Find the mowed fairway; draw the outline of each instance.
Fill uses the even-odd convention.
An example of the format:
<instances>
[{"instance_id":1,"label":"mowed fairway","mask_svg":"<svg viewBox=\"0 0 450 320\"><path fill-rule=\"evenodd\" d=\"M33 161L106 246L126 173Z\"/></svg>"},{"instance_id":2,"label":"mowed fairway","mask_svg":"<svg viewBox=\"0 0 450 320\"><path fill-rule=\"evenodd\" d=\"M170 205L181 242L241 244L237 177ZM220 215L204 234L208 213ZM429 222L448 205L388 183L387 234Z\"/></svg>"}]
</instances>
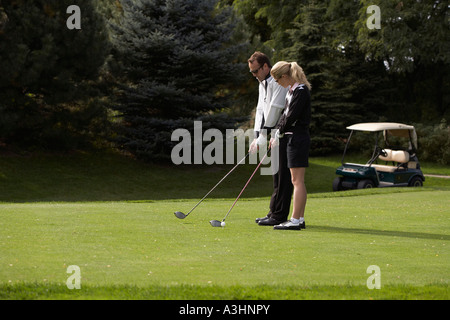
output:
<instances>
[{"instance_id":1,"label":"mowed fairway","mask_svg":"<svg viewBox=\"0 0 450 320\"><path fill-rule=\"evenodd\" d=\"M160 200L152 202L123 202L0 203L0 299L44 299L48 298L75 299L114 299L309 299L450 299L448 287L450 270L450 190L405 189L388 191L371 191L313 194L309 196L306 219L307 229L300 231L278 231L255 224L254 218L266 214L270 198L245 198L240 200L228 217L224 228L212 228L208 220L224 218L234 199L206 199L187 219L179 220L174 216L173 211L187 212L199 200ZM72 265L79 266L81 273L81 290L69 290L65 284L69 276L66 269ZM379 266L381 289L368 290L366 281L373 273L367 273L368 266Z\"/></svg>"}]
</instances>

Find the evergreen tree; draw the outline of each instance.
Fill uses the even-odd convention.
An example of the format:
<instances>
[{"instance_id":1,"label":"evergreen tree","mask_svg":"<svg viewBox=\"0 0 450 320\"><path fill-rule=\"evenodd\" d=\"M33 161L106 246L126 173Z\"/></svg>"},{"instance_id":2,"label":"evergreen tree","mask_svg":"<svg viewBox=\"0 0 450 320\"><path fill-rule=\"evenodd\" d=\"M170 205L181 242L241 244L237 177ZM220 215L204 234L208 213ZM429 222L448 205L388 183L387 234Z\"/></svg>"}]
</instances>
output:
<instances>
[{"instance_id":1,"label":"evergreen tree","mask_svg":"<svg viewBox=\"0 0 450 320\"><path fill-rule=\"evenodd\" d=\"M182 126L187 129L193 128L193 121L208 114L223 110L230 105L230 86L237 83L246 65L235 60L243 44L231 44L235 25L230 8L220 8L216 6L217 1L205 0L122 0L123 16L119 24L112 26L114 33L115 56L120 64L115 72L122 81L115 109L119 111L122 121L121 134L119 140L122 147L141 158L148 159L164 159L169 158L172 146L170 137L173 130ZM219 128L224 125L222 116L216 122L210 117L212 124ZM230 118L229 123L235 125L234 120Z\"/></svg>"},{"instance_id":2,"label":"evergreen tree","mask_svg":"<svg viewBox=\"0 0 450 320\"><path fill-rule=\"evenodd\" d=\"M449 60L448 22L449 8L445 1L437 0L430 1L414 0L395 2L384 0L377 1L335 0L320 1L314 0L285 0L281 2L270 0L235 0L234 2L255 34L259 35L274 52L274 60L295 60L303 67L312 85L312 116L313 152L325 153L340 150L342 146L338 141L344 139L347 134L345 127L349 124L360 121L434 121L449 117L449 87L450 83ZM367 6L377 4L381 11L381 29L370 30L365 23L371 15L366 13Z\"/></svg>"},{"instance_id":3,"label":"evergreen tree","mask_svg":"<svg viewBox=\"0 0 450 320\"><path fill-rule=\"evenodd\" d=\"M346 126L359 122L383 121L383 116L393 104L387 97L393 91L388 82L386 69L383 63L366 57L356 40L357 35L354 29L354 23L358 18L359 5L358 1L330 0L325 17L331 31L323 40L330 49L325 69L327 74L324 89L328 92L330 97L328 107L331 111L331 117L338 120L338 126L333 128L334 142L337 147L337 141L344 141L348 134ZM338 148L342 150L342 143Z\"/></svg>"},{"instance_id":4,"label":"evergreen tree","mask_svg":"<svg viewBox=\"0 0 450 320\"><path fill-rule=\"evenodd\" d=\"M398 102L395 108L389 111L390 118L400 121L430 121L435 122L445 117L449 120L450 114L448 106L450 102L450 63L449 18L450 12L448 1L434 0L408 0L393 3L387 0L381 0L376 3L380 10L380 29L370 29L366 26L366 22L370 15L367 11L368 6L373 4L372 1L365 0L361 2L355 26L357 34L357 40L362 52L366 55L368 59L380 61L386 64L389 71L389 81L395 92L387 98Z\"/></svg>"},{"instance_id":5,"label":"evergreen tree","mask_svg":"<svg viewBox=\"0 0 450 320\"><path fill-rule=\"evenodd\" d=\"M105 109L93 99L99 94L94 84L97 80L100 68L104 63L108 48L104 19L97 13L94 2L87 0L23 0L19 1L0 1L0 139L4 144L30 147L59 148L76 148L79 143L93 138L99 134L106 118ZM69 30L65 24L70 15L66 11L70 5L78 5L81 10L81 29Z\"/></svg>"},{"instance_id":6,"label":"evergreen tree","mask_svg":"<svg viewBox=\"0 0 450 320\"><path fill-rule=\"evenodd\" d=\"M351 121L356 121L361 112L356 112L359 105L352 101L354 85L349 78L349 73L345 74L351 67L346 55L348 51L331 42L336 37L331 21L326 17L328 1L309 1L308 3L299 7L298 14L293 22L293 27L287 31L291 44L282 50L284 59L298 62L303 68L312 86L312 120L311 127L312 145L311 150L313 154L325 154L339 150L340 144L339 137L345 133L345 127ZM355 114L349 120L348 114Z\"/></svg>"},{"instance_id":7,"label":"evergreen tree","mask_svg":"<svg viewBox=\"0 0 450 320\"><path fill-rule=\"evenodd\" d=\"M237 1L240 7L247 8L243 3L253 3L257 14L264 16L272 29L271 40L266 43L274 46L276 60L297 61L303 68L312 86L312 122L311 126L312 142L311 153L318 155L342 151L342 142L348 134L346 128L350 124L360 121L377 121L386 104L384 97L387 90L384 81L385 70L382 63L367 60L364 54L360 50L356 41L356 34L353 26L358 17L359 5L356 1L335 0L319 1L313 0L297 1L291 0L283 1L283 8L277 8L278 3L270 0L266 1L250 0L246 1Z\"/></svg>"}]
</instances>

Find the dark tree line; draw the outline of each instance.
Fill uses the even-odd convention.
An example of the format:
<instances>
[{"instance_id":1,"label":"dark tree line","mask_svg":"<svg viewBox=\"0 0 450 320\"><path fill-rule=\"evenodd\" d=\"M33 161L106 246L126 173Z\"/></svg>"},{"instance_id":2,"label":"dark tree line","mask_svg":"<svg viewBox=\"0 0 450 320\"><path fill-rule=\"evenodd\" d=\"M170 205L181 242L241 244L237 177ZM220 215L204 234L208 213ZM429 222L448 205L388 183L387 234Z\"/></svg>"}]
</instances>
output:
<instances>
[{"instance_id":1,"label":"dark tree line","mask_svg":"<svg viewBox=\"0 0 450 320\"><path fill-rule=\"evenodd\" d=\"M98 14L92 1L50 0L27 0L7 1L1 0L0 5L0 143L22 147L65 149L81 146L84 142L102 135L102 129L106 116L106 109L100 100L101 92L98 81L100 69L104 64L108 53L109 44L104 18ZM67 15L65 10L75 2L83 9L82 24L83 28L81 32L68 30L66 26Z\"/></svg>"},{"instance_id":2,"label":"dark tree line","mask_svg":"<svg viewBox=\"0 0 450 320\"><path fill-rule=\"evenodd\" d=\"M344 136L347 125L361 121L386 121L436 123L449 117L450 89L450 26L449 22L450 12L447 1L434 0L381 1L329 0L286 0L281 2L266 0L234 1L252 32L253 37L261 39L269 48L274 48L274 60L296 61L303 67L313 86L312 96L313 120L312 130L313 150L316 154L326 154L340 148L339 137ZM372 17L372 12L367 13L367 8L375 3L380 12L380 29L370 29L366 22Z\"/></svg>"},{"instance_id":3,"label":"dark tree line","mask_svg":"<svg viewBox=\"0 0 450 320\"><path fill-rule=\"evenodd\" d=\"M435 0L376 1L381 14L379 29L368 29L367 21L372 15L366 11L373 1L322 0L103 0L0 0L0 148L64 150L97 146L114 146L147 160L168 159L172 146L170 135L177 128L192 129L194 120L203 120L203 128L233 129L248 120L256 104L257 84L248 72L246 60L256 49L268 53L274 62L280 60L297 61L304 69L313 87L313 118L312 129L314 154L327 154L340 151L346 126L359 121L394 121L419 123L423 126L436 124L449 119L450 84L449 11L447 2ZM66 10L70 5L77 5L81 10L81 29L68 29L65 24L70 15Z\"/></svg>"}]
</instances>

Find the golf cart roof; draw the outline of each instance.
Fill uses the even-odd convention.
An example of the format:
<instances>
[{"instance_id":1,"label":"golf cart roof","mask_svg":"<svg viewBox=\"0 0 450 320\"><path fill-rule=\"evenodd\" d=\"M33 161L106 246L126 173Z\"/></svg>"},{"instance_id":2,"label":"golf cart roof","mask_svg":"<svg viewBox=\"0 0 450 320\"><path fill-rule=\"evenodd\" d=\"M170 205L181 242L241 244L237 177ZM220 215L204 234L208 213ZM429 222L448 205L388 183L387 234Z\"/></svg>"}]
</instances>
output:
<instances>
[{"instance_id":1,"label":"golf cart roof","mask_svg":"<svg viewBox=\"0 0 450 320\"><path fill-rule=\"evenodd\" d=\"M395 136L403 137L408 138L409 136L411 144L410 147L411 148L417 149L417 135L414 126L399 123L385 122L381 122L377 123L363 123L355 124L346 128L350 130L365 131L372 132L383 131L384 138L386 139L388 134Z\"/></svg>"},{"instance_id":2,"label":"golf cart roof","mask_svg":"<svg viewBox=\"0 0 450 320\"><path fill-rule=\"evenodd\" d=\"M350 130L367 131L374 132L378 131L393 130L415 130L414 126L407 125L398 123L382 122L378 122L380 123L363 123L355 124L351 126L350 126L346 128Z\"/></svg>"}]
</instances>

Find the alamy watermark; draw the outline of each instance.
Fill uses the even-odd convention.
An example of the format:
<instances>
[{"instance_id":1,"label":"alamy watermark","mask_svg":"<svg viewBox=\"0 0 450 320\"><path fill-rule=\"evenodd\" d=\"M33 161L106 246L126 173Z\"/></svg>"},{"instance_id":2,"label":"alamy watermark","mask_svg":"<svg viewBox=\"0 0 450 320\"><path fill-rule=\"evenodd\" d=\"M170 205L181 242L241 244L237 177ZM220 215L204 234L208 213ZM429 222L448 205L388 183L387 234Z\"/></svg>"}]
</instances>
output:
<instances>
[{"instance_id":1,"label":"alamy watermark","mask_svg":"<svg viewBox=\"0 0 450 320\"><path fill-rule=\"evenodd\" d=\"M367 288L370 290L377 289L381 289L381 270L379 266L375 265L372 265L367 268L366 273L371 274L367 280Z\"/></svg>"},{"instance_id":2,"label":"alamy watermark","mask_svg":"<svg viewBox=\"0 0 450 320\"><path fill-rule=\"evenodd\" d=\"M381 10L379 6L375 5L371 5L367 8L366 13L372 15L367 19L366 24L367 28L371 30L376 29L381 29Z\"/></svg>"},{"instance_id":3,"label":"alamy watermark","mask_svg":"<svg viewBox=\"0 0 450 320\"><path fill-rule=\"evenodd\" d=\"M255 139L254 129L249 129L245 131L241 129L226 129L225 134L218 129L209 129L203 132L202 121L194 121L194 126L193 135L189 130L181 128L173 131L171 137L171 142L179 142L173 148L171 152L171 160L175 165L186 164L205 164L209 165L216 164L235 164L243 160L248 152L247 138L250 143ZM257 164L262 160L261 175L272 175L278 172L278 146L271 147L270 153L268 149L268 136L274 136L276 131L272 129L270 133L264 130L262 139L260 137L259 152L250 153L248 160L248 164ZM267 152L267 158L263 158ZM206 146L203 145L206 141Z\"/></svg>"},{"instance_id":4,"label":"alamy watermark","mask_svg":"<svg viewBox=\"0 0 450 320\"><path fill-rule=\"evenodd\" d=\"M81 289L81 270L79 266L75 265L72 265L67 268L67 273L72 275L67 279L66 283L67 287L67 288L71 290L76 289Z\"/></svg>"},{"instance_id":5,"label":"alamy watermark","mask_svg":"<svg viewBox=\"0 0 450 320\"><path fill-rule=\"evenodd\" d=\"M81 29L81 10L79 6L75 5L69 5L71 6L67 7L66 14L71 14L66 21L66 25L69 30L77 29Z\"/></svg>"},{"instance_id":6,"label":"alamy watermark","mask_svg":"<svg viewBox=\"0 0 450 320\"><path fill-rule=\"evenodd\" d=\"M81 10L79 6L75 5L71 5L67 7L66 13L71 14L66 21L66 25L69 30L77 29L81 29ZM377 5L369 5L366 11L367 14L371 14L367 20L366 25L368 29L381 29L381 8Z\"/></svg>"}]
</instances>

